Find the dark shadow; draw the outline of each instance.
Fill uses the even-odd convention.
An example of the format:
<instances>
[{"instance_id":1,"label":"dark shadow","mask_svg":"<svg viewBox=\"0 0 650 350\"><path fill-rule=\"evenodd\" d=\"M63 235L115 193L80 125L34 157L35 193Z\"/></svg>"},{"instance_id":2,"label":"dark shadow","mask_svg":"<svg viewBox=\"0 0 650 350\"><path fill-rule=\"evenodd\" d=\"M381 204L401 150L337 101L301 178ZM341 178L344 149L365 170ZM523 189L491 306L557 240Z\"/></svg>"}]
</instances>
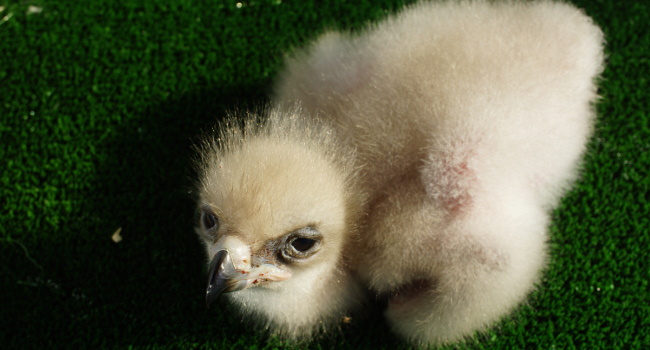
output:
<instances>
[{"instance_id":1,"label":"dark shadow","mask_svg":"<svg viewBox=\"0 0 650 350\"><path fill-rule=\"evenodd\" d=\"M102 258L106 275L97 279L98 286L93 293L97 302L110 309L111 316L105 313L96 316L97 328L104 332L110 329L115 335L106 337L110 344L119 346L165 344L185 339L203 343L215 338L230 338L234 343L245 330L238 321L222 316L226 314L206 310L203 298L205 286L204 251L193 231L194 209L192 187L195 176L192 161L195 156L193 146L203 134L207 133L229 112L262 106L265 102L264 87L236 87L223 91L196 90L171 99L159 105L152 106L142 113L142 117L121 127L117 137L108 144L105 153L112 155L103 162L96 184L97 194L93 210L105 212L104 220L115 228L122 227L120 244L109 241ZM225 306L216 305L215 310Z\"/></svg>"},{"instance_id":2,"label":"dark shadow","mask_svg":"<svg viewBox=\"0 0 650 350\"><path fill-rule=\"evenodd\" d=\"M98 172L89 191L90 195L84 209L88 222L69 224L83 230L93 227L96 232L73 234L64 242L57 242L58 252L40 256L41 261L51 262L40 271L35 267L26 268L34 278L31 286L24 286L27 295L24 300L15 300L26 313L20 316L29 329L18 329L10 344L18 346L31 344L88 348L142 346L218 346L247 349L256 343L259 348L285 346L285 342L269 336L220 302L207 311L204 303L205 283L205 253L193 230L194 204L192 196L194 144L231 111L258 110L267 103L267 82L258 86L235 87L218 91L197 89L132 114L138 116L117 127L117 136L104 142L97 165ZM390 334L378 308L373 308L364 316L353 316L353 321L312 342L298 345L309 348L396 348L401 342ZM64 314L68 324L50 323L43 314ZM116 244L111 238L111 234L120 227L122 240ZM25 261L18 248L10 252Z\"/></svg>"}]
</instances>

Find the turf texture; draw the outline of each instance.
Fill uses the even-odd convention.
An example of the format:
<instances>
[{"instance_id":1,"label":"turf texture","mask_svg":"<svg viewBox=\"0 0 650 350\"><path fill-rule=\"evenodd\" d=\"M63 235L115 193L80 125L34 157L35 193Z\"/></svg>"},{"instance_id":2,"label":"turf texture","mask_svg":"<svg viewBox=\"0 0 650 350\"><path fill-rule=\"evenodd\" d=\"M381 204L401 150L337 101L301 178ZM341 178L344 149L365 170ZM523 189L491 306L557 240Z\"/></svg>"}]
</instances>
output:
<instances>
[{"instance_id":1,"label":"turf texture","mask_svg":"<svg viewBox=\"0 0 650 350\"><path fill-rule=\"evenodd\" d=\"M409 348L391 334L376 310L309 344L289 345L250 326L221 304L206 311L203 300L205 282L204 253L192 230L192 143L230 111L253 109L265 104L272 79L281 66L284 53L307 42L329 27L353 30L399 9L405 1L230 1L142 0L108 1L0 0L0 301L0 343L2 348L212 348L216 349L335 348ZM583 177L554 213L551 238L552 261L541 285L518 311L485 334L457 347L464 349L640 349L650 347L650 113L648 80L650 76L650 6L643 1L575 1L606 31L608 62L601 85L597 131L589 146ZM116 244L111 237L120 228L122 240Z\"/></svg>"}]
</instances>

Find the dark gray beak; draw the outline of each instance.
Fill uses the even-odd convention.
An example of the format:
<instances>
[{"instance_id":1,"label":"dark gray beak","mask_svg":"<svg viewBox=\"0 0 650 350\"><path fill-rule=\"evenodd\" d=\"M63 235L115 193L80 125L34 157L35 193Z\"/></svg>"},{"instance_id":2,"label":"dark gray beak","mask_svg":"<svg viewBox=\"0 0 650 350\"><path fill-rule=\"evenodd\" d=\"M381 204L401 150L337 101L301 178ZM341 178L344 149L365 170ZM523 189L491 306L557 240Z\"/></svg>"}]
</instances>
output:
<instances>
[{"instance_id":1,"label":"dark gray beak","mask_svg":"<svg viewBox=\"0 0 650 350\"><path fill-rule=\"evenodd\" d=\"M234 291L244 289L246 284L246 280L234 279L236 272L229 253L227 250L220 250L215 255L211 261L208 275L208 282L206 292L206 306L208 307L223 293L233 292Z\"/></svg>"}]
</instances>

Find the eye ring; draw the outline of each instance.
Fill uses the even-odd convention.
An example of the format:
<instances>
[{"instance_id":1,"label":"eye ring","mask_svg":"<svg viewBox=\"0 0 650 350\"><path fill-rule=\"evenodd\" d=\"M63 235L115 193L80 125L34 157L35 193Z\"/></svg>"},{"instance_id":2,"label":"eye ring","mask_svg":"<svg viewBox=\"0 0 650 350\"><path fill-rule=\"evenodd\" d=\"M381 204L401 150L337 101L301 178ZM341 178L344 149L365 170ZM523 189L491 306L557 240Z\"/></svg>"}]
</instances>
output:
<instances>
[{"instance_id":1,"label":"eye ring","mask_svg":"<svg viewBox=\"0 0 650 350\"><path fill-rule=\"evenodd\" d=\"M288 234L283 240L279 253L281 259L287 262L295 262L309 258L319 251L322 241L322 235L315 229L311 227L305 227Z\"/></svg>"}]
</instances>

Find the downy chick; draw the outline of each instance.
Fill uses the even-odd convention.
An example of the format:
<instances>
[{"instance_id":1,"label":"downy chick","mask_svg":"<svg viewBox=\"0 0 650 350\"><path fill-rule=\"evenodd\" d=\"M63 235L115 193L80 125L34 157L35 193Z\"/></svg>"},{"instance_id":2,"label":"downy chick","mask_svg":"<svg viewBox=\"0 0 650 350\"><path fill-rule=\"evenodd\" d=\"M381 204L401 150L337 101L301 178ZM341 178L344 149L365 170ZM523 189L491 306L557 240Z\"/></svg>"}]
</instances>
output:
<instances>
[{"instance_id":1,"label":"downy chick","mask_svg":"<svg viewBox=\"0 0 650 350\"><path fill-rule=\"evenodd\" d=\"M289 60L278 81L270 120L256 131L249 125L245 131L226 130L222 147L208 147L200 189L203 224L196 229L205 239L212 266L210 287L240 292L226 294L246 312L257 316L276 332L296 337L307 336L362 303L364 289L387 301L386 318L396 332L415 343L434 344L456 341L488 327L519 304L533 288L547 260L545 245L550 212L577 176L579 163L594 124L595 79L603 69L602 33L584 13L570 5L550 1L526 2L447 1L417 4L356 35L328 33ZM283 259L283 251L302 250L291 244L293 237L307 238L306 259ZM272 274L272 278L242 282L234 277L238 273L250 276L250 270ZM251 265L237 259L251 259Z\"/></svg>"}]
</instances>

